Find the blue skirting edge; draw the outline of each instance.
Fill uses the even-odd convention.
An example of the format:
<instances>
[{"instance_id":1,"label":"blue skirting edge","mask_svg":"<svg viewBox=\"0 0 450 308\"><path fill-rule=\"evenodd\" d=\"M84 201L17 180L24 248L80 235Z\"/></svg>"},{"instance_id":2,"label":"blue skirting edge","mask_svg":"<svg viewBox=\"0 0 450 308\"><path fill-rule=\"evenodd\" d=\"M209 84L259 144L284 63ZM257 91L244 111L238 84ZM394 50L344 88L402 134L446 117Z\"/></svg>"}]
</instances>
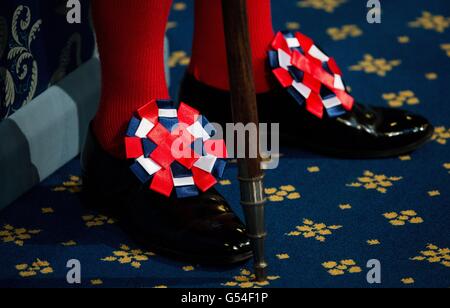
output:
<instances>
[{"instance_id":1,"label":"blue skirting edge","mask_svg":"<svg viewBox=\"0 0 450 308\"><path fill-rule=\"evenodd\" d=\"M0 153L0 209L6 206L79 154L90 121L94 115L98 104L100 92L100 66L98 58L92 58L58 84L50 88L9 118L0 122L0 134L1 138Z\"/></svg>"}]
</instances>

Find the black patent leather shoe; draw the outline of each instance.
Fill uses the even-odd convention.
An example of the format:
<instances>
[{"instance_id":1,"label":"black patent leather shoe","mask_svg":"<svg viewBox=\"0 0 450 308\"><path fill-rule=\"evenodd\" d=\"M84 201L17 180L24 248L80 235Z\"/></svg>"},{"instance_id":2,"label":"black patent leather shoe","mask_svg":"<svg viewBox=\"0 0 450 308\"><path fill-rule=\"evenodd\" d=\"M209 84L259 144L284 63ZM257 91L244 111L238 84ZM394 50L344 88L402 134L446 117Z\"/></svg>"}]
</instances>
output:
<instances>
[{"instance_id":1,"label":"black patent leather shoe","mask_svg":"<svg viewBox=\"0 0 450 308\"><path fill-rule=\"evenodd\" d=\"M290 146L310 150L321 154L345 158L379 158L396 156L412 152L430 140L434 130L432 125L423 117L403 110L377 107L371 107L356 103L353 110L335 118L325 117L321 119L313 115L305 109L300 107L296 101L282 88L278 86L273 90L269 92L257 95L258 109L261 123L280 123L280 141L282 146ZM229 92L222 91L208 86L198 81L192 75L186 75L182 83L178 100L188 103L195 108L200 108L205 116L212 122L221 124L233 122L231 112Z\"/></svg>"},{"instance_id":2,"label":"black patent leather shoe","mask_svg":"<svg viewBox=\"0 0 450 308\"><path fill-rule=\"evenodd\" d=\"M245 232L245 227L221 195L216 190L211 189L194 197L179 199L173 195L169 198L148 189L148 187L140 182L130 170L130 163L112 157L102 149L91 130L88 135L82 156L82 172L86 201L98 208L106 208L118 217L120 226L140 245L152 251L180 259L204 264L225 265L244 261L252 257L252 253L249 240Z\"/></svg>"},{"instance_id":3,"label":"black patent leather shoe","mask_svg":"<svg viewBox=\"0 0 450 308\"><path fill-rule=\"evenodd\" d=\"M291 145L309 149L325 154L349 158L374 158L395 156L413 151L428 141L433 133L433 127L425 118L405 111L376 107L371 107L356 103L354 98L348 93L340 70L335 60L327 55L316 45L312 39L299 32L284 31L276 34L268 54L268 65L273 73L273 90L257 96L259 119L261 123L280 123L280 145ZM201 108L210 121L222 124L231 122L230 99L229 93L212 88L198 81L192 76L186 75L182 84L179 99L196 107L202 102Z\"/></svg>"}]
</instances>

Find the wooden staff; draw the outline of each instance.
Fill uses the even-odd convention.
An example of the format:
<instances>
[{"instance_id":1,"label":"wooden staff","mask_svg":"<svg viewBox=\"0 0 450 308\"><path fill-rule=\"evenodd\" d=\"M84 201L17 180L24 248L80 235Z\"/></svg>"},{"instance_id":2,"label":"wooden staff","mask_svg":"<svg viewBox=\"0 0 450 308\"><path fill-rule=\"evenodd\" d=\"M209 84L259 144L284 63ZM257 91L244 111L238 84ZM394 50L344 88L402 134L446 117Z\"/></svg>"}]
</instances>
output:
<instances>
[{"instance_id":1,"label":"wooden staff","mask_svg":"<svg viewBox=\"0 0 450 308\"><path fill-rule=\"evenodd\" d=\"M222 0L222 7L226 42L231 94L231 101L234 122L246 124L251 123L259 124L255 89L252 66L252 61L249 36L246 0ZM247 135L245 143L249 153L258 153L258 158L252 158L238 159L239 176L241 196L241 202L246 217L247 231L253 246L255 275L258 282L265 281L267 276L267 264L265 260L265 241L266 233L265 228L264 205L266 201L263 182L264 174L261 168L261 159L259 153L259 135L257 141L249 139Z\"/></svg>"}]
</instances>

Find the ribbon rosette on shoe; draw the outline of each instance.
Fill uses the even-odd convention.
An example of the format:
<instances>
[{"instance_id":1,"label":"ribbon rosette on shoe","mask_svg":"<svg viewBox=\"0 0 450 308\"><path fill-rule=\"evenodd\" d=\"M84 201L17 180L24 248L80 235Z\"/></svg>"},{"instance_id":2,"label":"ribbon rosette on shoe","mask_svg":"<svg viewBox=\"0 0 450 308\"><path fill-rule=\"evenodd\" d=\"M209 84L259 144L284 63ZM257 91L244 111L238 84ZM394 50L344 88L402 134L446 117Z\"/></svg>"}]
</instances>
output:
<instances>
[{"instance_id":1,"label":"ribbon rosette on shoe","mask_svg":"<svg viewBox=\"0 0 450 308\"><path fill-rule=\"evenodd\" d=\"M352 109L355 100L347 93L342 77L342 73L334 59L328 56L318 48L310 38L298 32L294 33L290 32L278 32L272 44L273 50L269 51L269 60L274 74L283 87L289 92L300 105L306 104L306 109L313 114L322 119L326 111L328 117L337 117Z\"/></svg>"},{"instance_id":2,"label":"ribbon rosette on shoe","mask_svg":"<svg viewBox=\"0 0 450 308\"><path fill-rule=\"evenodd\" d=\"M134 164L130 167L132 171L143 184L150 183L150 189L169 197L175 188L177 197L181 198L197 196L200 191L205 192L217 183L216 177L221 178L225 169L227 153L224 140L212 140L213 127L198 111L183 103L178 106L171 100L153 100L138 110L136 115L131 119L125 140L126 155L128 159L135 159Z\"/></svg>"}]
</instances>

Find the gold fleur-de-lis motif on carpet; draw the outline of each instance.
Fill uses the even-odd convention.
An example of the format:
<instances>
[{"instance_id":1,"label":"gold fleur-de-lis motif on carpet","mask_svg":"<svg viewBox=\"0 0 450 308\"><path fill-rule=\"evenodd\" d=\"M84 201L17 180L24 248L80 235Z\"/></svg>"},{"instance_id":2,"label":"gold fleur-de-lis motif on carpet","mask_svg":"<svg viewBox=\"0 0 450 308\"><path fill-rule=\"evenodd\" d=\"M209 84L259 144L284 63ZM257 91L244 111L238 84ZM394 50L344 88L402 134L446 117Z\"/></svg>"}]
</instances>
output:
<instances>
[{"instance_id":1,"label":"gold fleur-de-lis motif on carpet","mask_svg":"<svg viewBox=\"0 0 450 308\"><path fill-rule=\"evenodd\" d=\"M327 271L330 275L335 276L341 276L347 274L352 274L361 273L362 271L361 267L359 267L355 261L351 259L346 260L336 261L332 261L324 262L322 265Z\"/></svg>"},{"instance_id":2,"label":"gold fleur-de-lis motif on carpet","mask_svg":"<svg viewBox=\"0 0 450 308\"><path fill-rule=\"evenodd\" d=\"M54 187L53 190L55 192L63 192L67 191L71 193L78 193L82 191L82 182L80 177L78 176L71 175L68 180L62 183L62 185Z\"/></svg>"},{"instance_id":3,"label":"gold fleur-de-lis motif on carpet","mask_svg":"<svg viewBox=\"0 0 450 308\"><path fill-rule=\"evenodd\" d=\"M290 259L290 258L289 254L285 253L279 253L281 254L277 254L276 257L280 260L286 260Z\"/></svg>"},{"instance_id":4,"label":"gold fleur-de-lis motif on carpet","mask_svg":"<svg viewBox=\"0 0 450 308\"><path fill-rule=\"evenodd\" d=\"M441 33L445 32L445 31L450 25L450 18L440 15L434 15L427 11L422 12L422 16L417 18L416 20L409 23L409 26L413 28L422 28L428 30L432 30Z\"/></svg>"},{"instance_id":5,"label":"gold fleur-de-lis motif on carpet","mask_svg":"<svg viewBox=\"0 0 450 308\"><path fill-rule=\"evenodd\" d=\"M286 22L285 28L288 30L299 30L300 28L300 24L297 22Z\"/></svg>"},{"instance_id":6,"label":"gold fleur-de-lis motif on carpet","mask_svg":"<svg viewBox=\"0 0 450 308\"><path fill-rule=\"evenodd\" d=\"M187 4L184 2L180 2L182 1L174 3L173 7L175 11L183 11L187 9Z\"/></svg>"},{"instance_id":7,"label":"gold fleur-de-lis motif on carpet","mask_svg":"<svg viewBox=\"0 0 450 308\"><path fill-rule=\"evenodd\" d=\"M409 36L399 36L397 39L400 44L406 44L410 43L410 40Z\"/></svg>"},{"instance_id":8,"label":"gold fleur-de-lis motif on carpet","mask_svg":"<svg viewBox=\"0 0 450 308\"><path fill-rule=\"evenodd\" d=\"M190 61L190 58L185 51L175 51L173 52L172 52L168 61L168 64L170 68L174 68L178 65L183 66L185 66L189 65Z\"/></svg>"},{"instance_id":9,"label":"gold fleur-de-lis motif on carpet","mask_svg":"<svg viewBox=\"0 0 450 308\"><path fill-rule=\"evenodd\" d=\"M191 265L186 265L188 266L184 266L183 265L182 270L186 272L190 272L195 270L195 267Z\"/></svg>"},{"instance_id":10,"label":"gold fleur-de-lis motif on carpet","mask_svg":"<svg viewBox=\"0 0 450 308\"><path fill-rule=\"evenodd\" d=\"M399 156L399 159L402 161L411 161L412 159L411 155L401 155L403 156Z\"/></svg>"},{"instance_id":11,"label":"gold fleur-de-lis motif on carpet","mask_svg":"<svg viewBox=\"0 0 450 308\"><path fill-rule=\"evenodd\" d=\"M250 272L250 271L246 269L242 269L240 272L240 275L236 276L233 277L233 281L231 281L221 284L224 286L229 287L252 288L259 288L267 286L270 286L271 281L275 281L281 278L278 276L269 276L267 277L267 281L261 282L256 282L255 279L255 275Z\"/></svg>"},{"instance_id":12,"label":"gold fleur-de-lis motif on carpet","mask_svg":"<svg viewBox=\"0 0 450 308\"><path fill-rule=\"evenodd\" d=\"M450 163L444 163L443 165L444 169L448 170L449 175L450 173Z\"/></svg>"},{"instance_id":13,"label":"gold fleur-de-lis motif on carpet","mask_svg":"<svg viewBox=\"0 0 450 308\"><path fill-rule=\"evenodd\" d=\"M117 262L121 264L128 264L137 269L138 269L142 266L142 262L147 262L151 256L155 256L155 254L151 252L145 252L139 249L132 249L126 245L121 245L120 250L114 251L112 256L105 257L100 261L109 262Z\"/></svg>"},{"instance_id":14,"label":"gold fleur-de-lis motif on carpet","mask_svg":"<svg viewBox=\"0 0 450 308\"><path fill-rule=\"evenodd\" d=\"M410 285L415 283L415 280L413 278L409 277L407 278L405 278L401 279L401 282L406 285Z\"/></svg>"},{"instance_id":15,"label":"gold fleur-de-lis motif on carpet","mask_svg":"<svg viewBox=\"0 0 450 308\"><path fill-rule=\"evenodd\" d=\"M303 0L298 2L298 7L303 8L312 8L314 9L323 10L329 13L333 13L335 10L337 8L343 4L347 2L347 0Z\"/></svg>"},{"instance_id":16,"label":"gold fleur-de-lis motif on carpet","mask_svg":"<svg viewBox=\"0 0 450 308\"><path fill-rule=\"evenodd\" d=\"M437 246L433 244L429 244L426 246L426 250L422 251L420 251L420 255L415 257L411 258L411 260L416 261L427 262L435 264L440 263L440 264L445 266L446 267L450 267L450 249L448 248L440 248Z\"/></svg>"},{"instance_id":17,"label":"gold fleur-de-lis motif on carpet","mask_svg":"<svg viewBox=\"0 0 450 308\"><path fill-rule=\"evenodd\" d=\"M106 224L114 224L115 222L115 220L104 215L86 215L82 217L82 218L85 223L86 226L90 228L93 227L102 226Z\"/></svg>"},{"instance_id":18,"label":"gold fleur-de-lis motif on carpet","mask_svg":"<svg viewBox=\"0 0 450 308\"><path fill-rule=\"evenodd\" d=\"M91 285L95 286L102 285L103 285L103 281L100 279L93 279L90 281Z\"/></svg>"},{"instance_id":19,"label":"gold fleur-de-lis motif on carpet","mask_svg":"<svg viewBox=\"0 0 450 308\"><path fill-rule=\"evenodd\" d=\"M35 276L39 273L43 275L47 275L53 273L53 269L48 261L43 261L39 259L35 259L37 260L30 265L28 264L19 264L15 266L16 269L21 277L25 278Z\"/></svg>"},{"instance_id":20,"label":"gold fleur-de-lis motif on carpet","mask_svg":"<svg viewBox=\"0 0 450 308\"><path fill-rule=\"evenodd\" d=\"M307 171L310 173L319 173L320 171L320 167L316 166L311 166L307 168Z\"/></svg>"},{"instance_id":21,"label":"gold fleur-de-lis motif on carpet","mask_svg":"<svg viewBox=\"0 0 450 308\"><path fill-rule=\"evenodd\" d=\"M374 246L381 245L381 242L377 239L370 239L369 241L368 239L366 243L370 246Z\"/></svg>"},{"instance_id":22,"label":"gold fleur-de-lis motif on carpet","mask_svg":"<svg viewBox=\"0 0 450 308\"><path fill-rule=\"evenodd\" d=\"M16 228L10 225L6 225L1 229L0 230L0 239L5 243L13 243L17 245L18 246L23 246L25 242L26 241L30 239L35 235L39 234L42 230L29 230L25 228Z\"/></svg>"},{"instance_id":23,"label":"gold fleur-de-lis motif on carpet","mask_svg":"<svg viewBox=\"0 0 450 308\"><path fill-rule=\"evenodd\" d=\"M76 246L77 244L77 242L73 240L72 240L65 242L61 243L62 246L69 247Z\"/></svg>"},{"instance_id":24,"label":"gold fleur-de-lis motif on carpet","mask_svg":"<svg viewBox=\"0 0 450 308\"><path fill-rule=\"evenodd\" d=\"M432 81L436 80L440 77L439 76L437 73L433 72L428 72L430 73L426 73L425 76L426 79Z\"/></svg>"},{"instance_id":25,"label":"gold fleur-de-lis motif on carpet","mask_svg":"<svg viewBox=\"0 0 450 308\"><path fill-rule=\"evenodd\" d=\"M265 192L268 197L268 200L272 202L281 202L285 200L285 199L292 200L296 200L301 198L301 194L297 192L295 187L292 185L283 185L285 186L281 186L278 188L267 188L266 187Z\"/></svg>"},{"instance_id":26,"label":"gold fleur-de-lis motif on carpet","mask_svg":"<svg viewBox=\"0 0 450 308\"><path fill-rule=\"evenodd\" d=\"M356 25L352 24L348 25L345 25L339 28L337 27L332 27L327 29L327 33L334 41L344 40L350 37L353 38L363 35L363 31Z\"/></svg>"},{"instance_id":27,"label":"gold fleur-de-lis motif on carpet","mask_svg":"<svg viewBox=\"0 0 450 308\"><path fill-rule=\"evenodd\" d=\"M401 213L394 212L384 213L383 216L388 220L391 225L396 226L405 226L407 223L412 224L422 224L424 221L422 217L418 216L417 212L413 210L407 210L403 211L399 212Z\"/></svg>"},{"instance_id":28,"label":"gold fleur-de-lis motif on carpet","mask_svg":"<svg viewBox=\"0 0 450 308\"><path fill-rule=\"evenodd\" d=\"M229 186L233 183L229 180L227 179L223 179L225 180L220 180L219 183L221 186Z\"/></svg>"},{"instance_id":29,"label":"gold fleur-de-lis motif on carpet","mask_svg":"<svg viewBox=\"0 0 450 308\"><path fill-rule=\"evenodd\" d=\"M173 29L175 29L178 25L178 23L174 21L169 21L166 26L166 31Z\"/></svg>"},{"instance_id":30,"label":"gold fleur-de-lis motif on carpet","mask_svg":"<svg viewBox=\"0 0 450 308\"><path fill-rule=\"evenodd\" d=\"M54 213L54 209L50 207L46 207L48 208L42 208L41 210L42 214L52 214Z\"/></svg>"},{"instance_id":31,"label":"gold fleur-de-lis motif on carpet","mask_svg":"<svg viewBox=\"0 0 450 308\"><path fill-rule=\"evenodd\" d=\"M446 145L447 143L447 139L449 139L450 137L450 128L448 129L443 126L439 126L441 127L436 127L435 130L432 140L433 140L442 145Z\"/></svg>"},{"instance_id":32,"label":"gold fleur-de-lis motif on carpet","mask_svg":"<svg viewBox=\"0 0 450 308\"><path fill-rule=\"evenodd\" d=\"M352 209L352 205L347 203L348 204L340 204L339 207L341 210L348 210Z\"/></svg>"},{"instance_id":33,"label":"gold fleur-de-lis motif on carpet","mask_svg":"<svg viewBox=\"0 0 450 308\"><path fill-rule=\"evenodd\" d=\"M349 187L355 187L357 188L362 187L368 190L375 190L381 193L387 193L388 188L393 186L393 182L401 181L402 177L389 177L385 175L378 175L370 171L365 171L363 176L358 178L358 182L351 183L346 185Z\"/></svg>"},{"instance_id":34,"label":"gold fleur-de-lis motif on carpet","mask_svg":"<svg viewBox=\"0 0 450 308\"><path fill-rule=\"evenodd\" d=\"M393 68L399 66L402 62L399 60L387 60L383 58L376 58L369 54L365 54L363 59L357 64L350 67L350 71L362 71L368 74L376 74L381 77L386 77L387 73L393 70Z\"/></svg>"},{"instance_id":35,"label":"gold fleur-de-lis motif on carpet","mask_svg":"<svg viewBox=\"0 0 450 308\"><path fill-rule=\"evenodd\" d=\"M428 191L428 195L431 197L437 197L441 195L440 191L438 190L431 190L433 191Z\"/></svg>"},{"instance_id":36,"label":"gold fleur-de-lis motif on carpet","mask_svg":"<svg viewBox=\"0 0 450 308\"><path fill-rule=\"evenodd\" d=\"M332 225L328 226L324 223L316 223L310 219L303 219L303 225L299 226L296 226L296 230L290 232L285 235L290 236L303 236L305 239L312 238L320 242L325 242L327 236L332 236L333 232L342 228L342 226L338 225Z\"/></svg>"},{"instance_id":37,"label":"gold fleur-de-lis motif on carpet","mask_svg":"<svg viewBox=\"0 0 450 308\"><path fill-rule=\"evenodd\" d=\"M386 100L390 107L396 108L399 107L403 107L404 104L411 105L416 105L420 103L420 101L416 96L414 92L410 90L405 90L397 93L386 93L382 96L384 100Z\"/></svg>"},{"instance_id":38,"label":"gold fleur-de-lis motif on carpet","mask_svg":"<svg viewBox=\"0 0 450 308\"><path fill-rule=\"evenodd\" d=\"M450 44L442 44L441 47L442 51L443 49L445 53L446 51L447 56L450 57Z\"/></svg>"}]
</instances>

